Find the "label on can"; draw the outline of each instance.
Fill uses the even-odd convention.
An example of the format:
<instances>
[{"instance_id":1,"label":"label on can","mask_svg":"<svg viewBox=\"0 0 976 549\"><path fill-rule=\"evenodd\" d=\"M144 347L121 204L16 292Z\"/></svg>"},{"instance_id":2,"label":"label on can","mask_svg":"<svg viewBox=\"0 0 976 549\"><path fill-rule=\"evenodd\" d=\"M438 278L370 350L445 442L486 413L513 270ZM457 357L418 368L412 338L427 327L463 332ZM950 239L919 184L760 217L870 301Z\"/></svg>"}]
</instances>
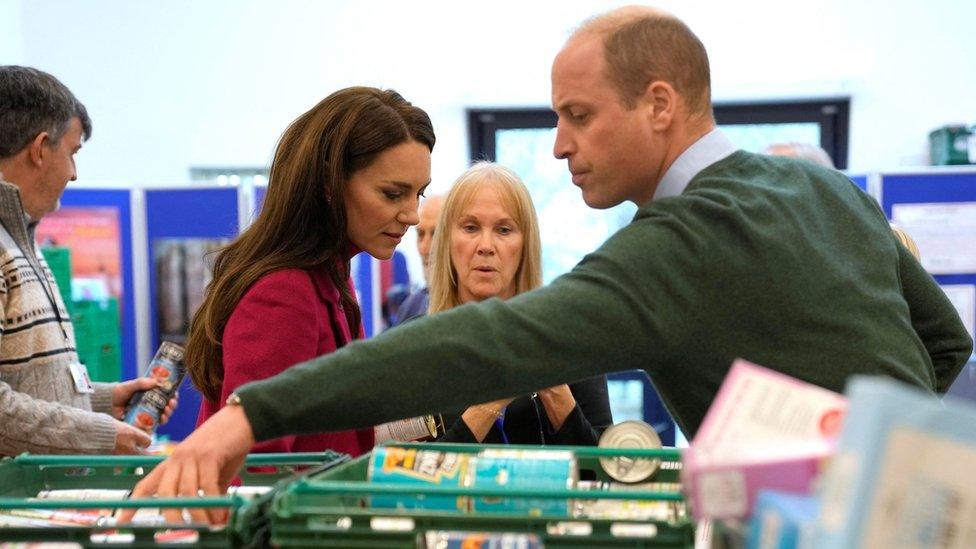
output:
<instances>
[{"instance_id":1,"label":"label on can","mask_svg":"<svg viewBox=\"0 0 976 549\"><path fill-rule=\"evenodd\" d=\"M378 447L373 450L369 463L368 478L372 483L383 484L428 485L462 487L471 456L467 454L410 448L386 447ZM375 508L420 509L468 511L470 507L470 500L465 496L443 496L416 494L389 494L375 493L370 498L370 505Z\"/></svg>"},{"instance_id":2,"label":"label on can","mask_svg":"<svg viewBox=\"0 0 976 549\"><path fill-rule=\"evenodd\" d=\"M474 459L468 470L469 481L464 484L478 488L504 488L559 491L574 487L578 475L577 462L572 453L567 451L495 449L485 449ZM569 512L569 502L564 498L497 497L476 497L473 502L473 510L477 512L498 512L526 514L532 516L550 515L567 516Z\"/></svg>"},{"instance_id":3,"label":"label on can","mask_svg":"<svg viewBox=\"0 0 976 549\"><path fill-rule=\"evenodd\" d=\"M683 502L645 499L635 499L631 500L600 498L579 498L572 502L572 517L577 518L622 520L650 520L674 522L686 516ZM681 488L680 483L647 483L634 485L594 481L580 481L577 486L578 490L605 491L647 491L680 493Z\"/></svg>"},{"instance_id":4,"label":"label on can","mask_svg":"<svg viewBox=\"0 0 976 549\"><path fill-rule=\"evenodd\" d=\"M156 353L146 370L145 377L150 377L157 380L158 386L150 390L137 392L131 397L123 419L127 423L149 432L154 432L164 409L182 382L186 373L183 361L184 350L181 346L168 342L163 342Z\"/></svg>"},{"instance_id":5,"label":"label on can","mask_svg":"<svg viewBox=\"0 0 976 549\"><path fill-rule=\"evenodd\" d=\"M629 420L611 426L604 432L599 441L599 447L604 448L633 449L660 449L662 445L659 435L651 426L642 421ZM636 483L649 479L657 470L660 465L660 459L622 457L601 457L599 460L605 472L615 480L627 483Z\"/></svg>"}]
</instances>

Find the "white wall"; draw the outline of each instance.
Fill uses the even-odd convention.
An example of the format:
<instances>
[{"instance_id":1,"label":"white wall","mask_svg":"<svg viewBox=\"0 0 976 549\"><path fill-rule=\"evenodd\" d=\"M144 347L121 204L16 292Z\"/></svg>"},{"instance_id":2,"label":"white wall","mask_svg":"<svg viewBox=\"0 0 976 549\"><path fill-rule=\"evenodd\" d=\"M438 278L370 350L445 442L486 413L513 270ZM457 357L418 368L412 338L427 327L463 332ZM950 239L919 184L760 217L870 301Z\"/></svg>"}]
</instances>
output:
<instances>
[{"instance_id":1,"label":"white wall","mask_svg":"<svg viewBox=\"0 0 976 549\"><path fill-rule=\"evenodd\" d=\"M431 113L439 139L434 155L434 190L443 189L466 166L468 148L463 109L474 106L547 106L549 63L572 27L588 15L614 7L618 2L586 1L403 2L397 1L318 2L290 0L132 1L0 0L0 60L20 62L47 70L62 79L88 107L94 120L94 137L79 157L80 181L90 184L184 184L190 165L265 165L276 141L288 122L333 90L356 83L392 87ZM858 171L927 163L926 135L931 129L949 122L976 123L976 40L971 39L976 5L972 0L921 0L917 1L825 0L807 3L758 0L736 2L673 0L656 3L682 17L701 37L712 57L714 100L786 98L834 95L852 95L850 167Z\"/></svg>"},{"instance_id":2,"label":"white wall","mask_svg":"<svg viewBox=\"0 0 976 549\"><path fill-rule=\"evenodd\" d=\"M20 1L0 0L0 64L18 64L22 62L23 48L20 29L21 17Z\"/></svg>"}]
</instances>

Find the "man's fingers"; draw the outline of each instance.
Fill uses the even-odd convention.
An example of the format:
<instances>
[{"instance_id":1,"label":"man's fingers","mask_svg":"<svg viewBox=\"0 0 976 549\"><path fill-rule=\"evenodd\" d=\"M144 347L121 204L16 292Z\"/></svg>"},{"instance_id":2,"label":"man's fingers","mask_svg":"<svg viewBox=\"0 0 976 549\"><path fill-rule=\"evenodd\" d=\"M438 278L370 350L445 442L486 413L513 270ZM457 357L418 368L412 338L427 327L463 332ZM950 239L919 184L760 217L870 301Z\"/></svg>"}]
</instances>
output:
<instances>
[{"instance_id":1,"label":"man's fingers","mask_svg":"<svg viewBox=\"0 0 976 549\"><path fill-rule=\"evenodd\" d=\"M169 401L167 405L164 409L161 415L160 420L160 425L163 425L167 423L174 412L178 404L178 399L175 397Z\"/></svg>"},{"instance_id":2,"label":"man's fingers","mask_svg":"<svg viewBox=\"0 0 976 549\"><path fill-rule=\"evenodd\" d=\"M137 453L145 454L146 449L151 444L152 440L150 435L144 431L140 429L133 428L132 431L133 441L133 445L136 452Z\"/></svg>"}]
</instances>

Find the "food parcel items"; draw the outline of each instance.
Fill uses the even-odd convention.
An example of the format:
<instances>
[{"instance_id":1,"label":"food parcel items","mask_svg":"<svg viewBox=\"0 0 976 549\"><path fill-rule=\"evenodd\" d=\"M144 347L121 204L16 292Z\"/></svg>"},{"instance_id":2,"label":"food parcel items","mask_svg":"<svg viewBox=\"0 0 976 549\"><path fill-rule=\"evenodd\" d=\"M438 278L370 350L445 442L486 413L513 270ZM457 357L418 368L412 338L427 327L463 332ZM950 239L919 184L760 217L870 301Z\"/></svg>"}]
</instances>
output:
<instances>
[{"instance_id":1,"label":"food parcel items","mask_svg":"<svg viewBox=\"0 0 976 549\"><path fill-rule=\"evenodd\" d=\"M138 391L130 398L124 417L125 422L150 432L155 432L163 412L170 399L174 396L185 376L184 353L184 348L174 343L163 341L148 367L145 376L153 378L158 381L158 386L145 391Z\"/></svg>"},{"instance_id":2,"label":"food parcel items","mask_svg":"<svg viewBox=\"0 0 976 549\"><path fill-rule=\"evenodd\" d=\"M813 496L766 490L761 490L757 496L756 505L750 523L746 545L746 549L814 549L812 543L813 527L819 511L819 500Z\"/></svg>"},{"instance_id":3,"label":"food parcel items","mask_svg":"<svg viewBox=\"0 0 976 549\"><path fill-rule=\"evenodd\" d=\"M942 399L890 379L857 376L848 384L849 403L848 416L837 444L837 451L821 481L822 512L816 524L814 542L816 547L847 547L880 548L897 547L962 549L976 546L976 404L949 397Z\"/></svg>"},{"instance_id":4,"label":"food parcel items","mask_svg":"<svg viewBox=\"0 0 976 549\"><path fill-rule=\"evenodd\" d=\"M750 515L758 490L765 488L809 494L813 480L820 474L823 461L832 453L834 441L846 411L846 399L841 395L742 360L737 360L732 366L689 449L684 452L682 482L695 519L717 519L740 518Z\"/></svg>"},{"instance_id":5,"label":"food parcel items","mask_svg":"<svg viewBox=\"0 0 976 549\"><path fill-rule=\"evenodd\" d=\"M369 480L375 484L401 484L423 486L447 486L465 488L498 488L555 490L574 487L577 476L576 462L570 451L488 449L476 455L414 448L379 447L373 450L369 466ZM370 503L373 508L388 508L491 512L514 512L534 515L551 514L566 516L569 512L569 504L565 499L480 497L413 494L377 494L372 495Z\"/></svg>"}]
</instances>

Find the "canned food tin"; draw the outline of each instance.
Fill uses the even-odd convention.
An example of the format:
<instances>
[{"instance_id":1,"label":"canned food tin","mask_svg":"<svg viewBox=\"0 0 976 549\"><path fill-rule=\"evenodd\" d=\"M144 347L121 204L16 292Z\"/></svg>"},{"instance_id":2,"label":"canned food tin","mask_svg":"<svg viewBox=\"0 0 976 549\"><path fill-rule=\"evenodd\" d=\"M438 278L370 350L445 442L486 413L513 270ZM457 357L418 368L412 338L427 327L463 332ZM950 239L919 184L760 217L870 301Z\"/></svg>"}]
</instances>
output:
<instances>
[{"instance_id":1,"label":"canned food tin","mask_svg":"<svg viewBox=\"0 0 976 549\"><path fill-rule=\"evenodd\" d=\"M436 438L439 434L437 418L431 415L417 417L395 421L376 426L374 430L374 436L376 444L392 440L400 442L405 442L425 440Z\"/></svg>"},{"instance_id":2,"label":"canned food tin","mask_svg":"<svg viewBox=\"0 0 976 549\"><path fill-rule=\"evenodd\" d=\"M581 498L574 500L572 514L574 518L626 520L652 520L674 522L684 517L684 506L683 502L639 499L628 500L618 499L595 498ZM577 490L587 490L597 492L637 491L680 492L680 483L658 483L628 484L594 481L580 481L577 486Z\"/></svg>"},{"instance_id":3,"label":"canned food tin","mask_svg":"<svg viewBox=\"0 0 976 549\"><path fill-rule=\"evenodd\" d=\"M394 447L377 447L373 451L369 461L368 478L372 483L381 483L415 485L432 485L462 487L471 456L457 453ZM468 511L470 507L469 497L433 496L409 494L388 494L377 493L370 496L370 505L375 508L420 509Z\"/></svg>"},{"instance_id":4,"label":"canned food tin","mask_svg":"<svg viewBox=\"0 0 976 549\"><path fill-rule=\"evenodd\" d=\"M629 420L611 426L604 432L599 441L599 447L604 448L631 449L657 449L663 447L660 438L654 429L645 422L634 420ZM660 459L622 457L601 457L599 460L605 472L612 478L620 482L635 483L649 479L656 471L660 465Z\"/></svg>"},{"instance_id":5,"label":"canned food tin","mask_svg":"<svg viewBox=\"0 0 976 549\"><path fill-rule=\"evenodd\" d=\"M135 393L130 399L124 418L125 422L149 432L154 432L159 423L163 411L185 377L186 370L183 362L184 354L184 348L171 342L163 342L160 346L146 370L145 377L150 377L156 379L160 385L152 389Z\"/></svg>"},{"instance_id":6,"label":"canned food tin","mask_svg":"<svg viewBox=\"0 0 976 549\"><path fill-rule=\"evenodd\" d=\"M578 476L577 461L570 451L495 449L487 449L477 455L467 472L469 479L464 485L480 488L498 488L563 490L574 487ZM476 497L472 506L475 512L510 512L527 514L532 516L549 515L567 516L569 512L569 502L564 498L542 498Z\"/></svg>"}]
</instances>

